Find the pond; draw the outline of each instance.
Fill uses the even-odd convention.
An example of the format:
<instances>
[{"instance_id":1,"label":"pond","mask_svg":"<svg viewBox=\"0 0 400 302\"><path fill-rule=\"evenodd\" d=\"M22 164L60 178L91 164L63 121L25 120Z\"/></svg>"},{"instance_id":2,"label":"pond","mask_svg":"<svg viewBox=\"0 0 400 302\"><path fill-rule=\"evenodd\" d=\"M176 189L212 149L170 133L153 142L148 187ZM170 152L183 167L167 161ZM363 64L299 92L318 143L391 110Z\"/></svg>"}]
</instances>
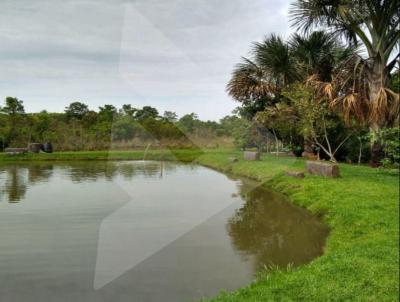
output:
<instances>
[{"instance_id":1,"label":"pond","mask_svg":"<svg viewBox=\"0 0 400 302\"><path fill-rule=\"evenodd\" d=\"M103 301L168 302L191 301L216 295L223 290L231 291L249 284L257 272L272 266L284 267L303 264L322 254L328 230L326 226L305 210L292 205L281 195L265 189L255 182L231 177L201 166L147 161L113 162L31 163L0 165L0 295L2 301Z\"/></svg>"}]
</instances>

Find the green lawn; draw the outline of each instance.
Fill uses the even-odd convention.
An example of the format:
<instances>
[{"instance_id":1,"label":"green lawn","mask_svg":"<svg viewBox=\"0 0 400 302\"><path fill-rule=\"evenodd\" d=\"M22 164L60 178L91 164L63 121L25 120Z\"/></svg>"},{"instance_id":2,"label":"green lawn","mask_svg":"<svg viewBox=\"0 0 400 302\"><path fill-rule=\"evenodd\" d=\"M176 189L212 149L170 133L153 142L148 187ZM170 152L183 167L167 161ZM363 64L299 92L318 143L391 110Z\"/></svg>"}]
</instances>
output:
<instances>
[{"instance_id":1,"label":"green lawn","mask_svg":"<svg viewBox=\"0 0 400 302\"><path fill-rule=\"evenodd\" d=\"M295 158L266 155L258 162L246 162L241 159L241 152L226 150L207 150L202 152L182 150L171 153L167 151L151 151L144 156L143 151L123 152L75 152L33 155L10 157L0 153L0 162L20 160L50 160L113 159L117 160L132 159L156 159L192 161L223 171L258 179L267 186L288 195L293 203L306 208L322 218L331 228L324 255L304 266L260 273L256 281L247 287L230 294L223 294L211 301L398 301L399 289L399 178L397 171L388 171L344 164L340 165L342 177L337 179L330 179L308 176L304 179L296 179L285 176L283 172L288 169L293 170L300 170L304 168L304 161ZM240 159L236 163L230 159L234 156Z\"/></svg>"}]
</instances>

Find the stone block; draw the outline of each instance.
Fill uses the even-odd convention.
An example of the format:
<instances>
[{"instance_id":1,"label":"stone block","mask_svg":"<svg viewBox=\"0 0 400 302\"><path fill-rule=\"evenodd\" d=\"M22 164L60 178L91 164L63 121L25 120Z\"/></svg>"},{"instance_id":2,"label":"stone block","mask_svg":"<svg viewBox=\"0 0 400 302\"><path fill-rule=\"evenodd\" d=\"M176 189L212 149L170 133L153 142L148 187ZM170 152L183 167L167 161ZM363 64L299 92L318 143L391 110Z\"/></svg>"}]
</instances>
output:
<instances>
[{"instance_id":1,"label":"stone block","mask_svg":"<svg viewBox=\"0 0 400 302\"><path fill-rule=\"evenodd\" d=\"M260 160L260 152L249 151L245 151L244 154L244 160L251 161L255 161Z\"/></svg>"},{"instance_id":2,"label":"stone block","mask_svg":"<svg viewBox=\"0 0 400 302\"><path fill-rule=\"evenodd\" d=\"M314 175L329 177L335 178L340 176L339 166L336 164L326 162L318 161L307 161L306 164L306 169L309 174Z\"/></svg>"}]
</instances>

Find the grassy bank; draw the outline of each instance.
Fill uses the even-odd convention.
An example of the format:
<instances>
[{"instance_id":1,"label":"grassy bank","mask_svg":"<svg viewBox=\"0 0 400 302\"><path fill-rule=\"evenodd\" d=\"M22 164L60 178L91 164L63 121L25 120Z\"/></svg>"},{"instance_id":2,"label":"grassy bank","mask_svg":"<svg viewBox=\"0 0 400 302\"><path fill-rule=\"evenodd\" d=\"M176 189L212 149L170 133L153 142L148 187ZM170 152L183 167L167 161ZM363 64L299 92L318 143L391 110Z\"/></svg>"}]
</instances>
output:
<instances>
[{"instance_id":1,"label":"grassy bank","mask_svg":"<svg viewBox=\"0 0 400 302\"><path fill-rule=\"evenodd\" d=\"M124 151L89 151L67 152L55 152L50 154L44 153L35 154L31 153L20 155L7 155L4 153L0 153L0 163L3 162L49 161L67 161L90 160L143 160L147 159L152 160L176 160L186 162L192 162L204 153L203 151L195 149L191 150L174 150L152 150L146 151L142 150Z\"/></svg>"},{"instance_id":2,"label":"grassy bank","mask_svg":"<svg viewBox=\"0 0 400 302\"><path fill-rule=\"evenodd\" d=\"M399 286L398 282L399 270L399 178L397 173L364 167L341 165L342 178L330 179L308 176L304 179L297 179L286 177L283 172L288 169L295 170L303 169L304 161L291 158L266 155L258 162L246 162L241 159L241 153L229 150L191 151L182 150L171 152L158 150L145 153L141 151L125 152L80 152L45 154L8 157L0 153L0 162L27 160L101 160L156 159L192 161L220 170L258 179L268 186L289 196L293 203L307 208L312 212L322 216L324 220L331 228L324 255L309 264L296 268L261 273L255 283L234 293L222 295L211 301L218 301L398 301ZM240 158L235 162L231 160L233 156Z\"/></svg>"}]
</instances>

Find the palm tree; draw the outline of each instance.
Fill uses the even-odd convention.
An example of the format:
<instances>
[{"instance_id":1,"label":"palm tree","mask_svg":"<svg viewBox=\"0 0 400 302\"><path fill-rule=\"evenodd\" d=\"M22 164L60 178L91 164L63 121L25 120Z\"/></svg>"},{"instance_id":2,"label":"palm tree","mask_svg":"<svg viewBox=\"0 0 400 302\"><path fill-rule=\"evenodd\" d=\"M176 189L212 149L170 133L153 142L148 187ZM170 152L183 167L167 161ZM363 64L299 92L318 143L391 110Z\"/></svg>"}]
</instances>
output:
<instances>
[{"instance_id":1,"label":"palm tree","mask_svg":"<svg viewBox=\"0 0 400 302\"><path fill-rule=\"evenodd\" d=\"M262 111L266 109L275 109L275 105L279 102L286 99L280 93L291 84L296 81L302 82L308 80L313 82L317 81L323 83L328 82L332 80L332 73L335 68L350 57L355 52L353 47L344 47L339 41L336 35L330 33L317 31L308 35L302 36L295 34L286 42L281 38L274 35L269 36L261 43L254 43L253 46L251 59L244 58L242 63L238 64L227 87L229 94L235 99L241 102L245 107L250 106L258 111ZM304 141L305 143L304 148L306 155L311 155L313 140L305 136ZM252 118L256 112L253 112Z\"/></svg>"},{"instance_id":2,"label":"palm tree","mask_svg":"<svg viewBox=\"0 0 400 302\"><path fill-rule=\"evenodd\" d=\"M251 54L252 58L243 58L241 63L238 64L233 71L231 79L227 86L228 93L236 100L240 102L245 106L255 106L262 111L266 105L275 103L279 99L281 90L295 80L299 78L289 44L283 41L281 37L272 34L264 39L262 43L254 43ZM263 108L260 108L259 104L263 104Z\"/></svg>"},{"instance_id":3,"label":"palm tree","mask_svg":"<svg viewBox=\"0 0 400 302\"><path fill-rule=\"evenodd\" d=\"M355 54L355 47L343 47L336 35L329 33L320 31L316 31L309 35L301 36L295 33L286 43L282 38L272 34L266 38L262 43L254 43L250 58L243 58L241 63L236 66L227 87L228 93L236 100L245 104L251 102L256 102L266 98L274 100L280 97L280 92L290 84L296 81L305 81L311 77L320 81L331 81L332 75L334 68L350 58Z\"/></svg>"},{"instance_id":4,"label":"palm tree","mask_svg":"<svg viewBox=\"0 0 400 302\"><path fill-rule=\"evenodd\" d=\"M318 95L321 95L320 90L324 93L322 94L325 98L325 93L331 93L331 86L325 85L321 85L321 83L330 83L334 75L334 71L356 53L355 47L345 47L340 41L337 36L328 32L316 31L306 35L293 34L289 42L295 55L298 72L302 74L304 81L318 87L314 97L318 103ZM312 146L316 140L311 137L304 136L304 151L303 156L309 157L313 157L313 150Z\"/></svg>"},{"instance_id":5,"label":"palm tree","mask_svg":"<svg viewBox=\"0 0 400 302\"><path fill-rule=\"evenodd\" d=\"M293 50L296 57L297 67L300 73L301 69L304 78L312 77L318 81L329 82L332 80L332 74L334 69L356 53L356 49L353 47L345 47L334 34L322 31L316 31L306 35L293 34L289 42Z\"/></svg>"},{"instance_id":6,"label":"palm tree","mask_svg":"<svg viewBox=\"0 0 400 302\"><path fill-rule=\"evenodd\" d=\"M343 96L335 99L336 104L341 101L343 110L351 114L361 122L367 121L372 131L376 132L382 127L386 125L390 118L397 117L399 112L399 96L388 88L391 73L400 55L393 55L400 37L399 22L399 14L400 2L391 0L298 0L292 4L290 13L294 26L307 32L314 27L324 26L336 33L345 37L350 43L357 44L362 43L367 52L367 58L353 61L354 68L353 77L341 77L342 85L352 87L346 91L339 93ZM374 142L375 148L379 152L379 147ZM347 79L351 81L350 85L346 84ZM373 156L373 162L377 157Z\"/></svg>"}]
</instances>

